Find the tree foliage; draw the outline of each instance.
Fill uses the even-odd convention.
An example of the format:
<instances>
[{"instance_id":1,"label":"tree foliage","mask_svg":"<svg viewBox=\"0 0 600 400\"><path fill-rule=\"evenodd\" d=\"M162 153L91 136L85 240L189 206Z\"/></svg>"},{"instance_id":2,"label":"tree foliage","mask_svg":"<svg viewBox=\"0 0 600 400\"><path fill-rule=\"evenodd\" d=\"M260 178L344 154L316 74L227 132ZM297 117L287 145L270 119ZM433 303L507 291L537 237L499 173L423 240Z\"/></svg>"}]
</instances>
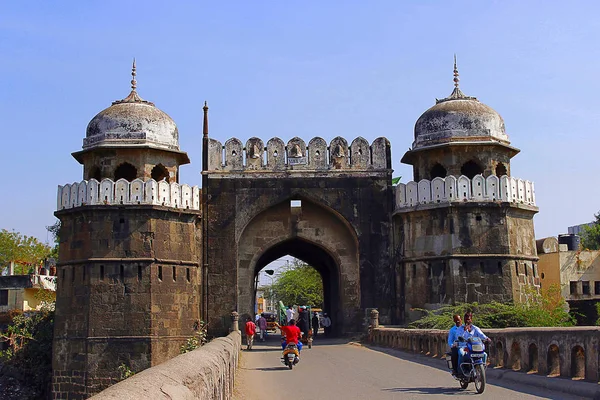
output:
<instances>
[{"instance_id":1,"label":"tree foliage","mask_svg":"<svg viewBox=\"0 0 600 400\"><path fill-rule=\"evenodd\" d=\"M583 226L583 231L581 235L581 243L583 248L591 250L600 250L600 211L595 216L595 220L591 226Z\"/></svg>"},{"instance_id":2,"label":"tree foliage","mask_svg":"<svg viewBox=\"0 0 600 400\"><path fill-rule=\"evenodd\" d=\"M464 315L468 311L473 312L475 325L482 328L533 327L545 327L570 326L574 325L574 321L568 312L568 308L564 300L560 295L560 286L554 285L541 294L532 289L526 293L527 301L520 303L506 303L492 302L484 304L474 303L462 303L455 305L448 305L432 311L428 310L420 310L425 314L422 318L409 324L409 328L432 329L448 329L452 327L454 314Z\"/></svg>"},{"instance_id":3,"label":"tree foliage","mask_svg":"<svg viewBox=\"0 0 600 400\"><path fill-rule=\"evenodd\" d=\"M273 296L275 300L280 301L287 305L308 305L316 307L323 307L323 283L320 274L312 267L297 260L291 268L281 273L277 280L273 284L270 291L266 293L269 296Z\"/></svg>"},{"instance_id":4,"label":"tree foliage","mask_svg":"<svg viewBox=\"0 0 600 400\"><path fill-rule=\"evenodd\" d=\"M9 345L8 349L0 352L0 358L4 364L3 372L11 375L21 382L21 385L30 389L32 398L49 398L52 373L52 348L54 321L54 303L45 306L39 311L25 313L15 315L6 332L0 335Z\"/></svg>"},{"instance_id":5,"label":"tree foliage","mask_svg":"<svg viewBox=\"0 0 600 400\"><path fill-rule=\"evenodd\" d=\"M47 245L42 243L35 237L23 235L18 232L2 229L0 232L0 267L5 267L13 261L16 265L15 273L20 274L24 274L28 273L31 266L41 264L51 253L52 249Z\"/></svg>"},{"instance_id":6,"label":"tree foliage","mask_svg":"<svg viewBox=\"0 0 600 400\"><path fill-rule=\"evenodd\" d=\"M47 226L46 225L46 230L50 233L52 234L54 242L54 246L49 256L58 259L58 251L60 242L60 238L59 233L60 235L61 222L60 220L56 220L56 221L53 225Z\"/></svg>"}]
</instances>

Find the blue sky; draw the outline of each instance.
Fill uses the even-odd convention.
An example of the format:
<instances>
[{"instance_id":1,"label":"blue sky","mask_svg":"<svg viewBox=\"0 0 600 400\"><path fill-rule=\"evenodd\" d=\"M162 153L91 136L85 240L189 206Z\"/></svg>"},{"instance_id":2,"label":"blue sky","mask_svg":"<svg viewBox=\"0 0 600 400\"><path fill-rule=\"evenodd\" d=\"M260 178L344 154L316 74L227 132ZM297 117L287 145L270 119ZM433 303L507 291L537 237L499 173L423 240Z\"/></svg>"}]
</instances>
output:
<instances>
[{"instance_id":1,"label":"blue sky","mask_svg":"<svg viewBox=\"0 0 600 400\"><path fill-rule=\"evenodd\" d=\"M20 2L0 1L0 158L5 178L0 203L0 228L12 229L47 240L45 226L54 223L57 185L82 180L82 168L69 154L81 148L86 126L95 114L129 93L131 58L137 57L139 94L169 114L179 126L181 150L187 151L193 163L182 168L180 182L200 185L202 104L207 99L210 107L210 135L218 140L281 137L285 142L296 135L308 142L315 135L329 140L339 135L350 141L360 135L371 141L383 135L392 143L394 176L402 175L404 183L412 178L412 168L398 161L412 143L414 123L425 110L452 91L452 57L457 53L463 91L494 108L503 116L512 145L522 150L512 161L512 176L534 181L540 213L535 217L536 238L565 233L568 226L591 221L600 208L596 156L599 144L597 98L600 93L599 8L597 2L511 1L327 1L279 1L177 2L177 6L161 2L102 1Z\"/></svg>"}]
</instances>

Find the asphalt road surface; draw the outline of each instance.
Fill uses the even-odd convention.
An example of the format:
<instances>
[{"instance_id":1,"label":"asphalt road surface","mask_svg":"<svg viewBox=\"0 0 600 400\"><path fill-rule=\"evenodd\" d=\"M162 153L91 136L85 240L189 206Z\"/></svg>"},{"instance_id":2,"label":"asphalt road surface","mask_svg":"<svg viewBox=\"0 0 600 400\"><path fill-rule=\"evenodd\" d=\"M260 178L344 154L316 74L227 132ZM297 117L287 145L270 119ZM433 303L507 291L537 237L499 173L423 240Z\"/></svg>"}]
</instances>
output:
<instances>
[{"instance_id":1,"label":"asphalt road surface","mask_svg":"<svg viewBox=\"0 0 600 400\"><path fill-rule=\"evenodd\" d=\"M253 350L247 352L244 345L240 360L240 366L236 380L234 395L234 400L261 400L279 398L299 400L309 400L330 399L337 400L366 399L371 400L449 398L449 397L483 399L533 399L538 398L561 399L575 399L579 398L566 394L509 382L488 380L485 391L482 395L477 395L472 382L466 390L461 390L458 384L443 367L445 362L440 360L440 368L418 362L420 356L382 349L373 349L350 343L346 340L334 339L316 339L311 350L306 345L301 353L300 363L290 370L280 362L281 349L278 335L272 335L265 343L255 342Z\"/></svg>"}]
</instances>

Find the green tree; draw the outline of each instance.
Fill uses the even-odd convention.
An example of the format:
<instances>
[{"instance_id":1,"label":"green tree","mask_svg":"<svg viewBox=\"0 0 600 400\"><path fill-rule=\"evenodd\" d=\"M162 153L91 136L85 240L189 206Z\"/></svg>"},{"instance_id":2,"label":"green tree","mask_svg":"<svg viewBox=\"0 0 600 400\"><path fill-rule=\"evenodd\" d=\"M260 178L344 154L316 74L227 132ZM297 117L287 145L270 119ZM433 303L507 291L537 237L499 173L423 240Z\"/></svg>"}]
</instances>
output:
<instances>
[{"instance_id":1,"label":"green tree","mask_svg":"<svg viewBox=\"0 0 600 400\"><path fill-rule=\"evenodd\" d=\"M595 220L592 226L584 226L583 231L581 235L581 243L583 248L593 250L600 250L600 212L595 215Z\"/></svg>"},{"instance_id":2,"label":"green tree","mask_svg":"<svg viewBox=\"0 0 600 400\"><path fill-rule=\"evenodd\" d=\"M274 282L268 295L272 294L277 301L281 301L287 305L309 305L323 308L323 284L320 274L312 267L297 260L292 267L281 273L276 282Z\"/></svg>"},{"instance_id":3,"label":"green tree","mask_svg":"<svg viewBox=\"0 0 600 400\"><path fill-rule=\"evenodd\" d=\"M58 259L58 251L60 242L60 238L59 233L60 235L61 222L60 220L56 220L54 224L50 226L46 226L46 230L51 233L53 237L54 243L55 244L49 256L55 259Z\"/></svg>"},{"instance_id":4,"label":"green tree","mask_svg":"<svg viewBox=\"0 0 600 400\"><path fill-rule=\"evenodd\" d=\"M16 264L15 274L27 274L32 266L41 264L51 253L52 249L47 245L42 243L35 237L23 235L18 232L2 229L0 232L0 269L4 268L12 262Z\"/></svg>"}]
</instances>

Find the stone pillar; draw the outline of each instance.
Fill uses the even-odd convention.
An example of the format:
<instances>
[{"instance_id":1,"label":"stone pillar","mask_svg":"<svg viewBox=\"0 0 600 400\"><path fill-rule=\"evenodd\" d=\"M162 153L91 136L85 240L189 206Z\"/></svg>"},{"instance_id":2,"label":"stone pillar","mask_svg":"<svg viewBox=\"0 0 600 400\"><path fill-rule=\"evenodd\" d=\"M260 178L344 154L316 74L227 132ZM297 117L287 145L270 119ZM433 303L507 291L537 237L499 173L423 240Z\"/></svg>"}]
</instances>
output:
<instances>
[{"instance_id":1,"label":"stone pillar","mask_svg":"<svg viewBox=\"0 0 600 400\"><path fill-rule=\"evenodd\" d=\"M237 311L234 311L230 313L231 316L232 323L231 327L231 331L239 331L239 315Z\"/></svg>"},{"instance_id":2,"label":"stone pillar","mask_svg":"<svg viewBox=\"0 0 600 400\"><path fill-rule=\"evenodd\" d=\"M370 323L369 325L371 329L377 328L379 325L379 313L377 309L371 309L370 314Z\"/></svg>"}]
</instances>

